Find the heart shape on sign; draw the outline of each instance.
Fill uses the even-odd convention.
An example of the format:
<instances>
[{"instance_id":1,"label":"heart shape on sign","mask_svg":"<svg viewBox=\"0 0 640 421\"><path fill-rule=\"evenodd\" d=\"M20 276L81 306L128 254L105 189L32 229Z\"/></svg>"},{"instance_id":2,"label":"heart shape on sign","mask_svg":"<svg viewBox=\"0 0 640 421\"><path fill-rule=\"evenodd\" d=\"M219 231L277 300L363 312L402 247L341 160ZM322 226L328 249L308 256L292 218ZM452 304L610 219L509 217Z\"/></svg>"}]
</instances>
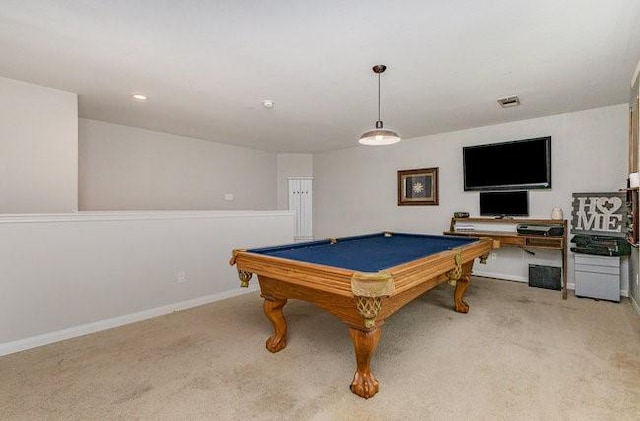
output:
<instances>
[{"instance_id":1,"label":"heart shape on sign","mask_svg":"<svg viewBox=\"0 0 640 421\"><path fill-rule=\"evenodd\" d=\"M596 206L599 211L604 214L612 214L616 212L622 205L622 200L618 197L597 197L596 200Z\"/></svg>"}]
</instances>

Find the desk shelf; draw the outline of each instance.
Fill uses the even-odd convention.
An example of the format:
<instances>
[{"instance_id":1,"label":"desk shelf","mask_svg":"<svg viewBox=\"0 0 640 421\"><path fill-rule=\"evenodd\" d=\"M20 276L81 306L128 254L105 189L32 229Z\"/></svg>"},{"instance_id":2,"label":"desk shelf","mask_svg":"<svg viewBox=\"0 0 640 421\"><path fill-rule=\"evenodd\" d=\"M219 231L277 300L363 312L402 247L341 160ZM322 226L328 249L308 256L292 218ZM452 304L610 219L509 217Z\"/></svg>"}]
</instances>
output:
<instances>
[{"instance_id":1,"label":"desk shelf","mask_svg":"<svg viewBox=\"0 0 640 421\"><path fill-rule=\"evenodd\" d=\"M563 299L567 299L567 220L509 218L487 218L479 217L457 218L453 217L451 220L449 231L445 231L444 234L449 235L472 237L488 237L501 246L513 246L523 248L536 248L556 250L561 251L562 257L562 295ZM525 234L519 234L515 229L518 224L561 226L563 234L560 236L548 236ZM456 229L457 223L490 225L495 224L514 224L514 231Z\"/></svg>"}]
</instances>

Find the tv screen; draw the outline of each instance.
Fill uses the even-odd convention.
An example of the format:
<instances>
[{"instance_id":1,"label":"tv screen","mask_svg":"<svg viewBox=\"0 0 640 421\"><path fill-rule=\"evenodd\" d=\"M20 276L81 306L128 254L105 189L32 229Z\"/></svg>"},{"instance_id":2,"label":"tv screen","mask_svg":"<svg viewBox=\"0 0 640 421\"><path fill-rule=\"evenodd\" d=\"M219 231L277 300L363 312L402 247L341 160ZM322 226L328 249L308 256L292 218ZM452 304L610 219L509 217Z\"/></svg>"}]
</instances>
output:
<instances>
[{"instance_id":1,"label":"tv screen","mask_svg":"<svg viewBox=\"0 0 640 421\"><path fill-rule=\"evenodd\" d=\"M465 191L516 189L542 189L551 187L551 137L537 138L467 147L463 147L464 187Z\"/></svg>"},{"instance_id":2,"label":"tv screen","mask_svg":"<svg viewBox=\"0 0 640 421\"><path fill-rule=\"evenodd\" d=\"M528 191L500 191L498 192L480 192L480 216L529 216L528 201Z\"/></svg>"}]
</instances>

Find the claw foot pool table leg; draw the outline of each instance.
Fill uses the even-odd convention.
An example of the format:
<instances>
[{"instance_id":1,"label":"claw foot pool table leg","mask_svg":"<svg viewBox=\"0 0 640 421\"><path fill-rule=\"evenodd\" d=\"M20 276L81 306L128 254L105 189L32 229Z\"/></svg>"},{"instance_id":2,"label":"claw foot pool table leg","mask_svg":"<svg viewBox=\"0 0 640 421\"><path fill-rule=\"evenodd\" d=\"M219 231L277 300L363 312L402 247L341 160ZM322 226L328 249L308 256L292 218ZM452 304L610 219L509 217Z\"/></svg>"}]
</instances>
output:
<instances>
[{"instance_id":1,"label":"claw foot pool table leg","mask_svg":"<svg viewBox=\"0 0 640 421\"><path fill-rule=\"evenodd\" d=\"M287 339L287 326L283 311L283 306L287 303L287 299L277 299L270 297L264 297L264 302L263 309L266 316L272 323L274 330L274 334L266 340L266 348L273 353L280 351L286 347Z\"/></svg>"},{"instance_id":2,"label":"claw foot pool table leg","mask_svg":"<svg viewBox=\"0 0 640 421\"><path fill-rule=\"evenodd\" d=\"M470 283L470 272L466 272L457 280L456 287L454 293L454 297L455 311L463 313L468 313L469 309L469 305L464 301L463 297Z\"/></svg>"},{"instance_id":3,"label":"claw foot pool table leg","mask_svg":"<svg viewBox=\"0 0 640 421\"><path fill-rule=\"evenodd\" d=\"M371 371L370 363L378 344L381 333L380 326L367 331L363 331L349 327L349 332L354 346L357 366L350 388L353 393L359 396L367 399L375 395L379 389L379 384Z\"/></svg>"}]
</instances>

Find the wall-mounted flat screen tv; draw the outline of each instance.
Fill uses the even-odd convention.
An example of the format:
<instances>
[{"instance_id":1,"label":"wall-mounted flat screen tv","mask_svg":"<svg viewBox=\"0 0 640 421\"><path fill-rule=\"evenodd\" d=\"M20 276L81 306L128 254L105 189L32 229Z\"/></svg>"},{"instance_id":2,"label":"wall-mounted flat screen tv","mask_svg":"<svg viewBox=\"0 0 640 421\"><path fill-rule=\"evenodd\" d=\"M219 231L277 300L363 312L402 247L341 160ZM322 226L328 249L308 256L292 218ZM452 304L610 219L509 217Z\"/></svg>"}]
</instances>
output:
<instances>
[{"instance_id":1,"label":"wall-mounted flat screen tv","mask_svg":"<svg viewBox=\"0 0 640 421\"><path fill-rule=\"evenodd\" d=\"M536 138L466 147L463 148L464 186L464 191L495 190L536 189L545 189L551 187L551 137Z\"/></svg>"},{"instance_id":2,"label":"wall-mounted flat screen tv","mask_svg":"<svg viewBox=\"0 0 640 421\"><path fill-rule=\"evenodd\" d=\"M528 195L528 191L498 191L496 192L480 192L480 216L499 216L503 217L518 216L529 216Z\"/></svg>"}]
</instances>

